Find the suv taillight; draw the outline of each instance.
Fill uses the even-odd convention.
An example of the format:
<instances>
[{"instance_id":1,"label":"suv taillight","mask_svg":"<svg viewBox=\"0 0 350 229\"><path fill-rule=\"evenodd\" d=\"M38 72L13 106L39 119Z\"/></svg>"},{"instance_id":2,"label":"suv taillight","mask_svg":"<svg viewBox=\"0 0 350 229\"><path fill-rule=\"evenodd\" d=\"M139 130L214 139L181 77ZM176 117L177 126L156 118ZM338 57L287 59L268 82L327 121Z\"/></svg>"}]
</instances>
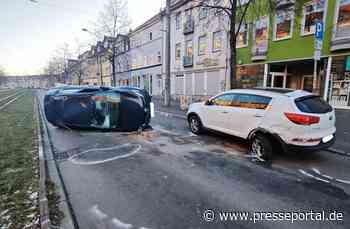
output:
<instances>
[{"instance_id":1,"label":"suv taillight","mask_svg":"<svg viewBox=\"0 0 350 229\"><path fill-rule=\"evenodd\" d=\"M320 122L320 118L316 116L312 116L300 114L290 113L285 113L285 116L292 122L299 125L309 125L316 124Z\"/></svg>"}]
</instances>

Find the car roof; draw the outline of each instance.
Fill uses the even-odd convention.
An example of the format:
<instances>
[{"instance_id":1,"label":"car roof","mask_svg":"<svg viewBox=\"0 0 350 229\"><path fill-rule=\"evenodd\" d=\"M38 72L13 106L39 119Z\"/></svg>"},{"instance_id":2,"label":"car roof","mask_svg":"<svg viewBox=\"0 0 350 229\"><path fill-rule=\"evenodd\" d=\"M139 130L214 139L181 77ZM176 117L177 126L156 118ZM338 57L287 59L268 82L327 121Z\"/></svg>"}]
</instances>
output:
<instances>
[{"instance_id":1,"label":"car roof","mask_svg":"<svg viewBox=\"0 0 350 229\"><path fill-rule=\"evenodd\" d=\"M300 90L289 89L285 88L274 88L262 87L258 87L260 88L244 89L234 89L229 91L223 92L225 93L245 93L263 96L274 97L284 97L297 98L305 96L312 95L312 93Z\"/></svg>"}]
</instances>

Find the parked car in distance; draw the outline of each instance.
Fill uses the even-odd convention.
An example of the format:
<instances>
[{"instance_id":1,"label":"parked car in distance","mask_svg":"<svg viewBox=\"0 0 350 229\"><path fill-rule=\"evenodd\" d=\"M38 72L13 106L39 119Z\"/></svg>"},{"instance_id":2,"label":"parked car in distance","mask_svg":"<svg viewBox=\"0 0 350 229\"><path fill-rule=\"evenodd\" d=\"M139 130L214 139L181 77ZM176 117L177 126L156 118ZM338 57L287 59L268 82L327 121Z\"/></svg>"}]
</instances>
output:
<instances>
[{"instance_id":1,"label":"parked car in distance","mask_svg":"<svg viewBox=\"0 0 350 229\"><path fill-rule=\"evenodd\" d=\"M274 152L280 150L291 152L307 152L320 150L331 146L335 141L335 135L336 131L335 122L336 121L334 109L320 97L305 91L287 89L265 88L258 88L254 89L238 89L225 92L218 95L205 102L190 105L187 115L189 126L192 132L196 134L202 133L204 129L209 129L225 133L249 140L251 153L261 160L267 160L271 159Z\"/></svg>"},{"instance_id":2,"label":"parked car in distance","mask_svg":"<svg viewBox=\"0 0 350 229\"><path fill-rule=\"evenodd\" d=\"M59 127L80 128L109 129L119 131L135 131L141 128L146 128L150 123L152 109L145 109L150 106L151 100L146 97L147 92L139 93L133 90L104 87L76 86L63 86L65 87L54 88L48 91L44 99L45 114L48 121L52 124Z\"/></svg>"}]
</instances>

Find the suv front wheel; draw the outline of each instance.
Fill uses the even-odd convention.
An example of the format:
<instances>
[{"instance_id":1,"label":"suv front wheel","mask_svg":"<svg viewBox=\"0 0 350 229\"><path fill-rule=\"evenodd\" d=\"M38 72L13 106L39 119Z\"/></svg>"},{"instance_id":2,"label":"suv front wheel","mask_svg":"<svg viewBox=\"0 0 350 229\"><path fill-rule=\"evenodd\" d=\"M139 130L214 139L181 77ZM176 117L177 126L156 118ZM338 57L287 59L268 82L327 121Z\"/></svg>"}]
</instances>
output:
<instances>
[{"instance_id":1,"label":"suv front wheel","mask_svg":"<svg viewBox=\"0 0 350 229\"><path fill-rule=\"evenodd\" d=\"M197 115L191 115L188 120L189 126L191 130L194 134L201 134L203 131L203 127L202 123L200 119Z\"/></svg>"},{"instance_id":2,"label":"suv front wheel","mask_svg":"<svg viewBox=\"0 0 350 229\"><path fill-rule=\"evenodd\" d=\"M262 134L257 134L251 139L250 146L250 152L251 152L253 156L262 161L267 161L272 159L273 152L273 148L270 139L266 136Z\"/></svg>"}]
</instances>

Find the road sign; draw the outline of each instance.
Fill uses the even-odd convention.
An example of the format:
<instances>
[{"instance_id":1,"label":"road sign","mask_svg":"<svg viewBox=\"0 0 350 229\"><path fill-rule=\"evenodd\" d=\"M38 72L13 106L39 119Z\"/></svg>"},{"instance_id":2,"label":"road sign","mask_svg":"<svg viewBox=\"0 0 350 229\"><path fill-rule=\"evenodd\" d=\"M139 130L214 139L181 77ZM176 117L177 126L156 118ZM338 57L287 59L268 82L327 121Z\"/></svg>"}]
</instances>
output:
<instances>
[{"instance_id":1,"label":"road sign","mask_svg":"<svg viewBox=\"0 0 350 229\"><path fill-rule=\"evenodd\" d=\"M324 30L323 22L321 21L317 21L315 27L316 25L315 38L317 40L323 40Z\"/></svg>"}]
</instances>

